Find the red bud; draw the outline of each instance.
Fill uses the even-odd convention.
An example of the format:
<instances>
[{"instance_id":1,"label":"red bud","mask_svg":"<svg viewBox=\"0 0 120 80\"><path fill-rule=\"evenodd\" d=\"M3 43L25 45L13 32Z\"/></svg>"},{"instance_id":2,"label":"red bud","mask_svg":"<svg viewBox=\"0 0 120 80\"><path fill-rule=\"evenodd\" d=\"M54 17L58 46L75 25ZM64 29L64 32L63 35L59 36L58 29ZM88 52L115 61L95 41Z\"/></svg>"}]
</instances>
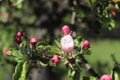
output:
<instances>
[{"instance_id":1,"label":"red bud","mask_svg":"<svg viewBox=\"0 0 120 80\"><path fill-rule=\"evenodd\" d=\"M57 64L58 63L60 62L60 58L59 55L55 54L52 59L53 62Z\"/></svg>"},{"instance_id":2,"label":"red bud","mask_svg":"<svg viewBox=\"0 0 120 80\"><path fill-rule=\"evenodd\" d=\"M23 37L23 32L19 32L15 35L20 38L22 35Z\"/></svg>"},{"instance_id":3,"label":"red bud","mask_svg":"<svg viewBox=\"0 0 120 80\"><path fill-rule=\"evenodd\" d=\"M115 16L116 15L116 11L114 9L113 11L112 9L111 14Z\"/></svg>"},{"instance_id":4,"label":"red bud","mask_svg":"<svg viewBox=\"0 0 120 80\"><path fill-rule=\"evenodd\" d=\"M82 44L82 46L81 44L82 49L86 49L90 48L90 45L88 40L85 40Z\"/></svg>"},{"instance_id":5,"label":"red bud","mask_svg":"<svg viewBox=\"0 0 120 80\"><path fill-rule=\"evenodd\" d=\"M30 40L31 45L32 44L36 44L38 41L36 37L32 38Z\"/></svg>"},{"instance_id":6,"label":"red bud","mask_svg":"<svg viewBox=\"0 0 120 80\"><path fill-rule=\"evenodd\" d=\"M102 76L101 76L100 80L112 80L112 76L107 74L106 74Z\"/></svg>"},{"instance_id":7,"label":"red bud","mask_svg":"<svg viewBox=\"0 0 120 80\"><path fill-rule=\"evenodd\" d=\"M15 39L16 43L20 44L21 43L21 39L18 37Z\"/></svg>"},{"instance_id":8,"label":"red bud","mask_svg":"<svg viewBox=\"0 0 120 80\"><path fill-rule=\"evenodd\" d=\"M68 60L69 62L69 64L74 64L75 62L75 58L72 58Z\"/></svg>"},{"instance_id":9,"label":"red bud","mask_svg":"<svg viewBox=\"0 0 120 80\"><path fill-rule=\"evenodd\" d=\"M9 17L9 13L8 12L4 12L0 15L3 17L7 19Z\"/></svg>"},{"instance_id":10,"label":"red bud","mask_svg":"<svg viewBox=\"0 0 120 80\"><path fill-rule=\"evenodd\" d=\"M62 33L66 35L70 33L70 29L68 25L64 25L62 28Z\"/></svg>"},{"instance_id":11,"label":"red bud","mask_svg":"<svg viewBox=\"0 0 120 80\"><path fill-rule=\"evenodd\" d=\"M5 55L9 55L9 50L3 50L3 52Z\"/></svg>"}]
</instances>

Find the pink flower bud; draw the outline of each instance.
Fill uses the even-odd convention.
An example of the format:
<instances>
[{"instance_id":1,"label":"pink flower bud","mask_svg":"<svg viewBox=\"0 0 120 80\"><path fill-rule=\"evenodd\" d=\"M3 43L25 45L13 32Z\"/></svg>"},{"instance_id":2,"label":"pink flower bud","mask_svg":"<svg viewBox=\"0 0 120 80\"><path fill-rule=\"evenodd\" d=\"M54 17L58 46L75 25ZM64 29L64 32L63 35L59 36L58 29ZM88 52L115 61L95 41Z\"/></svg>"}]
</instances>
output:
<instances>
[{"instance_id":1,"label":"pink flower bud","mask_svg":"<svg viewBox=\"0 0 120 80\"><path fill-rule=\"evenodd\" d=\"M9 53L10 55L9 50L3 50L4 55L9 55Z\"/></svg>"},{"instance_id":2,"label":"pink flower bud","mask_svg":"<svg viewBox=\"0 0 120 80\"><path fill-rule=\"evenodd\" d=\"M16 43L20 44L21 43L21 39L18 37L15 39Z\"/></svg>"},{"instance_id":3,"label":"pink flower bud","mask_svg":"<svg viewBox=\"0 0 120 80\"><path fill-rule=\"evenodd\" d=\"M68 25L64 25L62 28L62 33L66 35L70 33L70 29Z\"/></svg>"},{"instance_id":4,"label":"pink flower bud","mask_svg":"<svg viewBox=\"0 0 120 80\"><path fill-rule=\"evenodd\" d=\"M15 35L20 38L22 35L23 37L23 32L19 32Z\"/></svg>"},{"instance_id":5,"label":"pink flower bud","mask_svg":"<svg viewBox=\"0 0 120 80\"><path fill-rule=\"evenodd\" d=\"M65 52L69 53L73 51L74 47L74 43L73 39L71 35L66 35L61 38L61 43L62 51Z\"/></svg>"},{"instance_id":6,"label":"pink flower bud","mask_svg":"<svg viewBox=\"0 0 120 80\"><path fill-rule=\"evenodd\" d=\"M32 38L30 40L31 45L32 44L36 44L38 41L36 37Z\"/></svg>"},{"instance_id":7,"label":"pink flower bud","mask_svg":"<svg viewBox=\"0 0 120 80\"><path fill-rule=\"evenodd\" d=\"M55 54L52 59L53 62L57 64L58 63L60 62L60 58L59 55Z\"/></svg>"},{"instance_id":8,"label":"pink flower bud","mask_svg":"<svg viewBox=\"0 0 120 80\"><path fill-rule=\"evenodd\" d=\"M6 19L9 17L9 13L8 12L4 12L0 15Z\"/></svg>"},{"instance_id":9,"label":"pink flower bud","mask_svg":"<svg viewBox=\"0 0 120 80\"><path fill-rule=\"evenodd\" d=\"M102 76L101 76L100 80L112 80L112 76L107 74L106 74Z\"/></svg>"},{"instance_id":10,"label":"pink flower bud","mask_svg":"<svg viewBox=\"0 0 120 80\"><path fill-rule=\"evenodd\" d=\"M82 46L81 44L82 49L86 49L90 48L90 45L88 40L85 40L82 44Z\"/></svg>"},{"instance_id":11,"label":"pink flower bud","mask_svg":"<svg viewBox=\"0 0 120 80\"><path fill-rule=\"evenodd\" d=\"M112 9L111 14L115 16L116 15L116 11L114 9L113 11Z\"/></svg>"}]
</instances>

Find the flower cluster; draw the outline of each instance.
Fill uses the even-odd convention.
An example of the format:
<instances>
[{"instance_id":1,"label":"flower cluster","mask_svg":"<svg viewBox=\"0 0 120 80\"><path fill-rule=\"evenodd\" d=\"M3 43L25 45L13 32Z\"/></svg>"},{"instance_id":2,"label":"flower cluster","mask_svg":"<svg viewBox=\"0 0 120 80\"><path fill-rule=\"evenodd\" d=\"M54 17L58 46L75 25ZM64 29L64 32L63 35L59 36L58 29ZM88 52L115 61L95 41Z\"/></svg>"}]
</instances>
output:
<instances>
[{"instance_id":1,"label":"flower cluster","mask_svg":"<svg viewBox=\"0 0 120 80\"><path fill-rule=\"evenodd\" d=\"M61 41L61 43L62 51L66 53L72 53L74 49L74 45L75 47L73 38L70 34L70 31L71 33L69 26L66 25L62 27L63 38L62 36ZM81 45L82 50L83 49L87 49L90 48L90 44L88 40L85 40Z\"/></svg>"},{"instance_id":2,"label":"flower cluster","mask_svg":"<svg viewBox=\"0 0 120 80\"><path fill-rule=\"evenodd\" d=\"M19 45L19 49L15 50L6 50L8 49L3 50L4 55L14 56L11 58L17 62L18 62L18 65L15 67L21 66L21 65L25 66L20 68L20 69L27 70L27 66L29 65L29 66L34 64L35 65L39 65L44 67L48 66L52 66L54 67L59 64L63 64L65 65L67 70L68 70L68 76L72 78L77 75L78 75L78 72L81 71L81 64L85 64L84 63L88 65L86 66L90 68L83 56L83 52L84 54L89 52L90 44L88 40L85 40L79 36L80 37L73 38L71 34L73 33L68 25L64 25L66 26L63 26L61 31L62 33L61 39L60 37L57 43L57 40L54 45L47 44L45 41L45 43L41 41L41 42L35 37L34 37L30 39L27 38L25 33L21 32L18 32L16 35L16 41ZM100 80L112 80L112 77L109 75L104 75L100 77ZM19 77L16 79L16 76L13 76L13 80L21 80L19 79L22 77ZM16 72L18 72L20 71L16 69ZM22 74L22 73L23 72L19 73ZM26 70L26 72L25 75L27 72ZM59 43L61 44L58 44ZM19 64L20 62L20 65Z\"/></svg>"},{"instance_id":3,"label":"flower cluster","mask_svg":"<svg viewBox=\"0 0 120 80\"><path fill-rule=\"evenodd\" d=\"M21 37L23 36L23 32L18 32L16 35L16 40L15 38L16 43L20 44L21 42Z\"/></svg>"},{"instance_id":4,"label":"flower cluster","mask_svg":"<svg viewBox=\"0 0 120 80\"><path fill-rule=\"evenodd\" d=\"M72 32L69 26L68 25L64 25L61 30L61 31L63 35L60 40L61 50L61 52L65 53L65 54L66 55L66 53L70 55L67 56L69 57L66 57L67 59L64 60L67 60L67 63L72 64L74 64L76 60L74 54L73 55L75 48L74 50L75 46L74 39L73 38L71 34L72 34ZM35 37L34 37L30 39L27 38L25 33L21 32L18 32L16 35L15 42L16 40L16 43L20 44L25 40L28 45L28 41L27 43L28 40L31 46L32 45L36 46L37 42L38 44L38 39ZM59 55L57 55L61 53L54 53L53 58L52 56L50 60L56 64L58 64L62 59L59 58L66 58L64 57L66 56L64 56ZM81 47L81 49L86 49L90 48L90 46L89 41L86 40L81 43L77 43L82 45L80 45ZM10 54L10 51L9 50L5 50L2 52L6 55ZM30 54L27 52L26 52L26 53ZM36 51L35 49L34 51Z\"/></svg>"}]
</instances>

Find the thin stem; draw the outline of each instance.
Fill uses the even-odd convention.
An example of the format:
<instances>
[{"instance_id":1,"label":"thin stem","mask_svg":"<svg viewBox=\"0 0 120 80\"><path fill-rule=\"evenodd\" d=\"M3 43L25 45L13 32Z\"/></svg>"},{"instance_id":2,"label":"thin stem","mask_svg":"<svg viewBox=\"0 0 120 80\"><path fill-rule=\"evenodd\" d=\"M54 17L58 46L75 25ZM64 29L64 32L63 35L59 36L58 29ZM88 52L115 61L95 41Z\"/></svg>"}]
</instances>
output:
<instances>
[{"instance_id":1,"label":"thin stem","mask_svg":"<svg viewBox=\"0 0 120 80\"><path fill-rule=\"evenodd\" d=\"M74 26L75 22L76 12L74 10L72 13L71 20L71 24L73 24Z\"/></svg>"},{"instance_id":2,"label":"thin stem","mask_svg":"<svg viewBox=\"0 0 120 80\"><path fill-rule=\"evenodd\" d=\"M71 20L71 24L75 25L73 24L75 24L76 12L74 10L72 13ZM76 6L77 6L77 1L75 0L73 0L73 5Z\"/></svg>"},{"instance_id":3,"label":"thin stem","mask_svg":"<svg viewBox=\"0 0 120 80\"><path fill-rule=\"evenodd\" d=\"M84 56L80 54L79 57L81 58L82 62L82 63L86 68L89 72L90 74L98 78L100 77L90 65L84 57Z\"/></svg>"}]
</instances>

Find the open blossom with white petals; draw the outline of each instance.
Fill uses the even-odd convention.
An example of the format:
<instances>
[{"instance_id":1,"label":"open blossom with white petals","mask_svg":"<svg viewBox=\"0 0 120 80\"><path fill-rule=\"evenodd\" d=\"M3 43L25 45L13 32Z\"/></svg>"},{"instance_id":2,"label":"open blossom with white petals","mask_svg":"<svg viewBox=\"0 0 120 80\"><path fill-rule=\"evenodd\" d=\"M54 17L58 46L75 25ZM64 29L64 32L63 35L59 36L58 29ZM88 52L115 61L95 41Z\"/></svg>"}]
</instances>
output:
<instances>
[{"instance_id":1,"label":"open blossom with white petals","mask_svg":"<svg viewBox=\"0 0 120 80\"><path fill-rule=\"evenodd\" d=\"M73 39L71 35L66 35L61 38L61 43L62 51L68 53L72 52L74 48L74 43Z\"/></svg>"}]
</instances>

